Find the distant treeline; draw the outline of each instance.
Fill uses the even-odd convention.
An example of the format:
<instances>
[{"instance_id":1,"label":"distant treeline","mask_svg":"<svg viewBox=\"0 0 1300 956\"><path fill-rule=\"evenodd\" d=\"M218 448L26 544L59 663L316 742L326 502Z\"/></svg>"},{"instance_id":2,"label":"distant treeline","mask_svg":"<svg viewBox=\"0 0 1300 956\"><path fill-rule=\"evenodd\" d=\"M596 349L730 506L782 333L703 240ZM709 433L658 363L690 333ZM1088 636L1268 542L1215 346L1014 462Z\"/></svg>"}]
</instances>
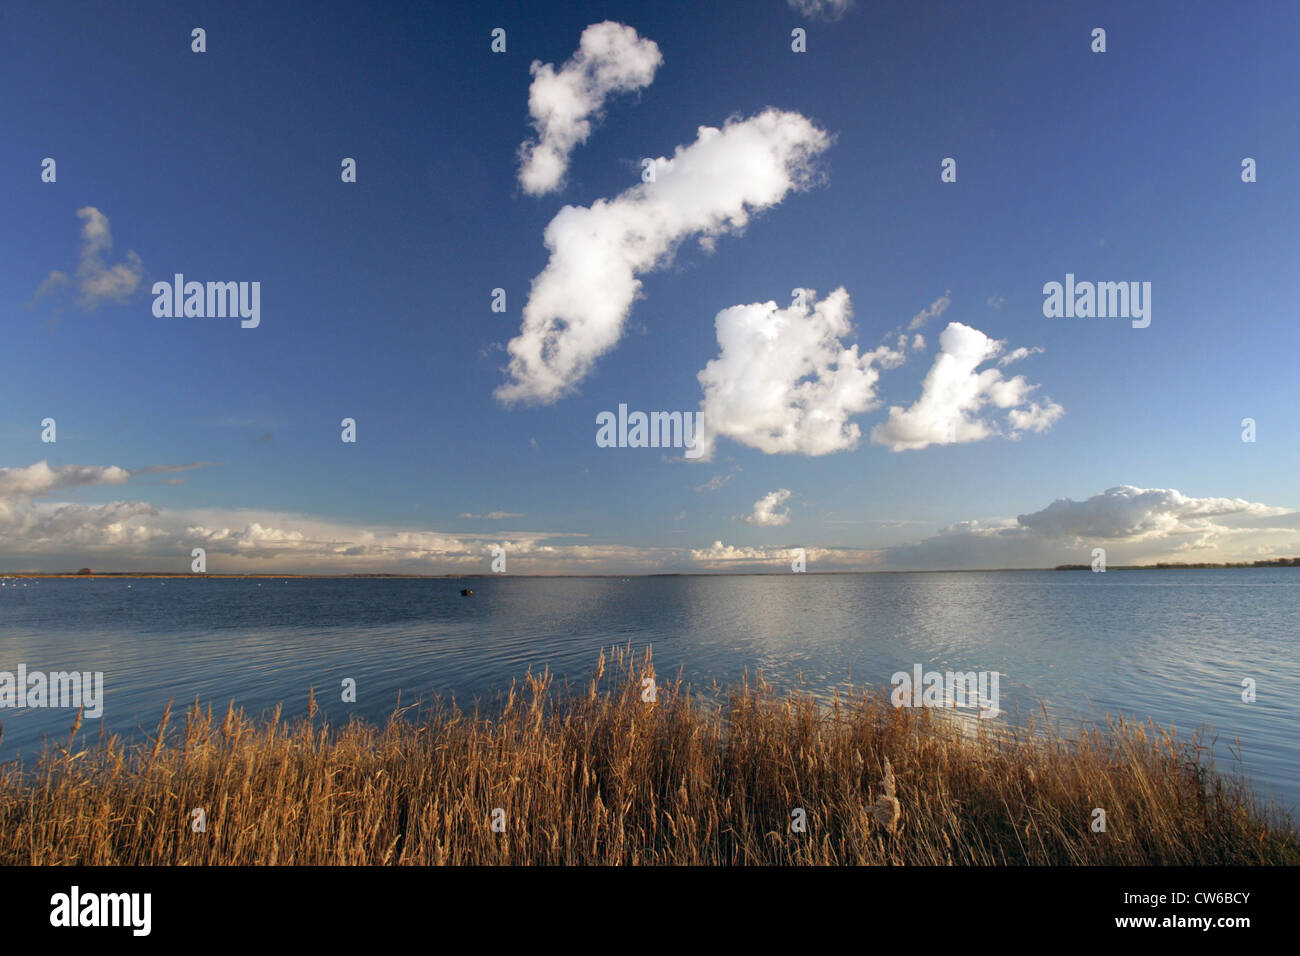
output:
<instances>
[{"instance_id":1,"label":"distant treeline","mask_svg":"<svg viewBox=\"0 0 1300 956\"><path fill-rule=\"evenodd\" d=\"M1290 558L1284 557L1250 562L1211 563L1207 562L1190 563L1160 562L1153 565L1111 566L1108 570L1173 569L1207 569L1230 568L1287 567L1300 567L1300 557ZM1089 564L1066 564L1056 566L1054 570L1092 570Z\"/></svg>"}]
</instances>

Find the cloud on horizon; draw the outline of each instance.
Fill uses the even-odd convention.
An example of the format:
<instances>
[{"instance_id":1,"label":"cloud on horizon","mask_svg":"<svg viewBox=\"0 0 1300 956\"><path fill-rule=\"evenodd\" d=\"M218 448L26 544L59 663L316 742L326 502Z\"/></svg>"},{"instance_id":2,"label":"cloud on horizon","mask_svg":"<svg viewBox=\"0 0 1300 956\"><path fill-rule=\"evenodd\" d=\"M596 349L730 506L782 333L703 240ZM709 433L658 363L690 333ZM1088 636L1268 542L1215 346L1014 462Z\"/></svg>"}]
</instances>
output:
<instances>
[{"instance_id":1,"label":"cloud on horizon","mask_svg":"<svg viewBox=\"0 0 1300 956\"><path fill-rule=\"evenodd\" d=\"M493 545L504 543L513 573L622 573L717 570L781 570L793 560L796 546L724 545L719 539L706 548L584 543L585 533L500 530L480 534L385 526L258 509L164 508L139 500L94 504L41 500L64 489L125 483L131 473L115 466L52 466L42 461L28 467L0 469L0 568L9 569L73 570L84 565L103 570L189 570L191 548L205 547L211 572L352 572L487 573ZM880 548L833 547L804 542L809 570L916 570L1039 567L1090 562L1093 547L1105 547L1109 564L1242 561L1300 555L1300 511L1235 498L1187 496L1174 489L1145 489L1121 484L1080 502L1061 498L1039 510L1015 517L957 522L914 544ZM749 523L759 529L787 525L789 490L779 489L756 502Z\"/></svg>"},{"instance_id":2,"label":"cloud on horizon","mask_svg":"<svg viewBox=\"0 0 1300 956\"><path fill-rule=\"evenodd\" d=\"M124 483L130 479L131 472L116 466L82 466L76 465L50 466L48 461L43 460L29 466L0 468L0 506L6 499L42 496L52 491L82 486L97 485L115 485Z\"/></svg>"},{"instance_id":3,"label":"cloud on horizon","mask_svg":"<svg viewBox=\"0 0 1300 956\"><path fill-rule=\"evenodd\" d=\"M1300 555L1300 511L1237 499L1188 497L1175 489L1146 489L1121 484L1083 501L1060 498L1041 510L1005 519L963 521L949 526L922 542L888 549L887 564L898 569L1052 567L1061 564L1090 564L1092 548L1106 548L1108 564L1148 564L1160 561L1185 562L1231 562Z\"/></svg>"},{"instance_id":4,"label":"cloud on horizon","mask_svg":"<svg viewBox=\"0 0 1300 956\"><path fill-rule=\"evenodd\" d=\"M881 552L872 550L791 546L785 547L759 547L727 545L716 539L710 547L689 550L689 558L696 571L727 571L736 572L762 570L791 573L791 563L802 554L809 570L828 570L845 569L868 570L878 563Z\"/></svg>"}]
</instances>

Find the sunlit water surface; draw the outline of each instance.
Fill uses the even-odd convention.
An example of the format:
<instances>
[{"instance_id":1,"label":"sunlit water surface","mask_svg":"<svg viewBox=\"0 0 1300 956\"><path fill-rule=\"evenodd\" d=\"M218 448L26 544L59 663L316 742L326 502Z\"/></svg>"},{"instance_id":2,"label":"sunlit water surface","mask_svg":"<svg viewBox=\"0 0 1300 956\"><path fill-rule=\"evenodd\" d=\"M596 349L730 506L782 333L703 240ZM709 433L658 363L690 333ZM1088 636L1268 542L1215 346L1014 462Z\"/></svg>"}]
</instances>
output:
<instances>
[{"instance_id":1,"label":"sunlit water surface","mask_svg":"<svg viewBox=\"0 0 1300 956\"><path fill-rule=\"evenodd\" d=\"M106 728L122 735L154 728L167 701L238 705L257 715L283 701L288 717L305 712L309 686L330 718L384 718L398 701L488 698L531 667L576 681L590 675L600 649L615 645L652 646L657 670L702 686L731 683L759 671L778 686L805 685L822 694L849 684L883 686L900 670L998 671L1002 722L1046 708L1062 729L1121 713L1190 731L1209 724L1218 735L1215 757L1224 771L1238 768L1237 737L1248 777L1260 795L1300 807L1300 572L1288 568L1190 571L1030 572L536 579L505 576L470 580L6 579L0 591L0 671L104 671ZM74 714L56 709L4 709L0 760L34 756L47 738L66 739ZM342 704L338 690L346 677L357 681L358 702ZM1241 701L1244 677L1258 684L1254 703Z\"/></svg>"}]
</instances>

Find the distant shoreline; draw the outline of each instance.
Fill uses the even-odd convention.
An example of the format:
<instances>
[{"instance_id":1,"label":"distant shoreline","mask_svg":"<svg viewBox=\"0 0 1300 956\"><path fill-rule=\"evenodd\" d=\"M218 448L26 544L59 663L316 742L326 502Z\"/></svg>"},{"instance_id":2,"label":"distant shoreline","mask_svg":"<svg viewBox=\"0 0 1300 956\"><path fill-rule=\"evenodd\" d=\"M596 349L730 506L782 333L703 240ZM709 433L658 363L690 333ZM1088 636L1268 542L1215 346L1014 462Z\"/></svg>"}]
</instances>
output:
<instances>
[{"instance_id":1,"label":"distant shoreline","mask_svg":"<svg viewBox=\"0 0 1300 956\"><path fill-rule=\"evenodd\" d=\"M768 576L787 576L789 572L770 571L662 572L653 573L525 574L506 575L487 573L443 574L367 573L316 574L304 573L209 573L142 571L109 572L105 571L75 572L0 571L0 579L180 579L381 580L386 579L437 580L487 579L500 577L527 578L648 578L671 577ZM1106 571L1252 569L1287 567L1300 567L1300 558L1281 558L1250 563L1198 564L1112 565ZM1091 571L1090 565L1081 564L1039 568L831 571L815 571L801 572L811 575L908 574L995 573L1057 571Z\"/></svg>"}]
</instances>

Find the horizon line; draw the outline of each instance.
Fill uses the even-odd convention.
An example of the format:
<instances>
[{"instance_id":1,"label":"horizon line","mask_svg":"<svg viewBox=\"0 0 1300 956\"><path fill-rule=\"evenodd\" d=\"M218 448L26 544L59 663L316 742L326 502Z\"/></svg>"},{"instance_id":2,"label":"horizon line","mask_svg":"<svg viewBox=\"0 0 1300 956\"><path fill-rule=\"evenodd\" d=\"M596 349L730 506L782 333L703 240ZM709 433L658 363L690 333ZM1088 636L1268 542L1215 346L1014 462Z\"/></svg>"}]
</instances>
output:
<instances>
[{"instance_id":1,"label":"horizon line","mask_svg":"<svg viewBox=\"0 0 1300 956\"><path fill-rule=\"evenodd\" d=\"M792 572L784 571L715 571L592 573L559 572L539 573L454 573L432 574L396 572L351 572L329 573L280 572L181 572L136 570L128 571L93 571L86 573L75 571L0 571L0 578L173 578L190 579L213 578L226 579L281 578L333 580L356 579L460 580L467 579L520 578L623 578L682 577L822 575L968 573L1021 573L1045 571L1092 571L1090 565L1059 565L1048 567L834 570ZM1109 565L1105 571L1134 570L1188 570L1249 569L1298 566L1293 558L1273 558L1254 562L1192 563L1161 563L1140 565Z\"/></svg>"}]
</instances>

